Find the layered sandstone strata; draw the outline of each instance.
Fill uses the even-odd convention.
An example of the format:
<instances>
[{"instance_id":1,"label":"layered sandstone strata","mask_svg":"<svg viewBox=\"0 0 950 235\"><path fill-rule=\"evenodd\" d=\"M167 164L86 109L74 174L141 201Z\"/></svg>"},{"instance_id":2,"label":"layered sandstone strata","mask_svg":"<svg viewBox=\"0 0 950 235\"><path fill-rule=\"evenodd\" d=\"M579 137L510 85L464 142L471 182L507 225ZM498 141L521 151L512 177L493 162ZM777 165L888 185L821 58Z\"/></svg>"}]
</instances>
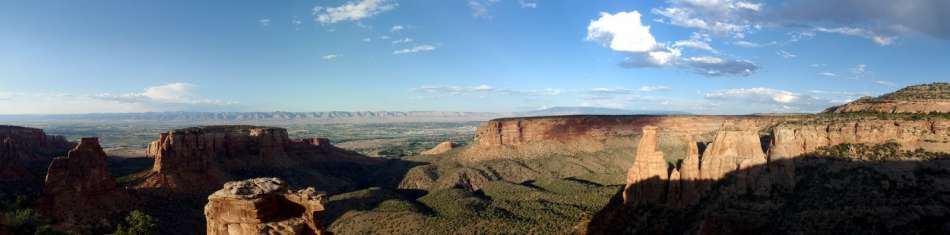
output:
<instances>
[{"instance_id":1,"label":"layered sandstone strata","mask_svg":"<svg viewBox=\"0 0 950 235\"><path fill-rule=\"evenodd\" d=\"M854 112L869 113L950 113L950 83L934 83L930 84L923 84L906 87L892 93L886 94L876 98L867 97L842 105L829 108L824 112L835 113L850 113Z\"/></svg>"},{"instance_id":2,"label":"layered sandstone strata","mask_svg":"<svg viewBox=\"0 0 950 235\"><path fill-rule=\"evenodd\" d=\"M206 126L180 129L161 134L159 139L150 145L149 152L155 159L152 170L137 188L166 190L172 192L204 196L215 191L225 182L235 179L268 176L290 176L295 183L317 184L329 190L344 187L352 182L335 177L358 174L364 165L376 163L378 159L370 159L332 146L326 138L318 138L294 140L288 138L287 130L280 128L248 126Z\"/></svg>"},{"instance_id":3,"label":"layered sandstone strata","mask_svg":"<svg viewBox=\"0 0 950 235\"><path fill-rule=\"evenodd\" d=\"M718 130L725 123L744 119L750 127L766 127L787 120L801 118L797 116L649 116L645 115L613 116L606 115L604 116L566 116L544 117L513 118L497 119L482 123L477 130L475 140L480 147L505 146L513 146L542 141L568 141L583 138L601 140L612 137L637 135L644 126L654 126L662 130L674 130L681 133L693 135L698 135Z\"/></svg>"},{"instance_id":4,"label":"layered sandstone strata","mask_svg":"<svg viewBox=\"0 0 950 235\"><path fill-rule=\"evenodd\" d=\"M452 142L450 142L446 141L441 143L430 149L421 153L421 155L437 155L445 153L452 150L455 146Z\"/></svg>"},{"instance_id":5,"label":"layered sandstone strata","mask_svg":"<svg viewBox=\"0 0 950 235\"><path fill-rule=\"evenodd\" d=\"M102 149L97 138L82 138L79 144L69 152L67 156L53 159L48 170L42 196L39 205L43 214L52 218L63 227L70 227L79 225L100 223L107 220L113 215L122 210L128 201L128 197L124 191L118 188L107 167L106 154Z\"/></svg>"},{"instance_id":6,"label":"layered sandstone strata","mask_svg":"<svg viewBox=\"0 0 950 235\"><path fill-rule=\"evenodd\" d=\"M323 234L325 229L319 222L326 202L326 197L322 194L317 193L313 187L296 191L288 190L285 182L276 178L257 178L246 180L229 182L225 184L223 189L217 191L208 197L208 203L205 207L205 215L207 223L207 235L246 235L269 234Z\"/></svg>"},{"instance_id":7,"label":"layered sandstone strata","mask_svg":"<svg viewBox=\"0 0 950 235\"><path fill-rule=\"evenodd\" d=\"M659 151L656 131L656 127L648 126L643 128L634 163L628 172L627 177L627 185L624 191L624 202L628 203L647 202L658 202L664 200L667 189L667 181L670 177L669 166L668 162L664 158L663 153ZM680 177L677 172L675 177Z\"/></svg>"}]
</instances>

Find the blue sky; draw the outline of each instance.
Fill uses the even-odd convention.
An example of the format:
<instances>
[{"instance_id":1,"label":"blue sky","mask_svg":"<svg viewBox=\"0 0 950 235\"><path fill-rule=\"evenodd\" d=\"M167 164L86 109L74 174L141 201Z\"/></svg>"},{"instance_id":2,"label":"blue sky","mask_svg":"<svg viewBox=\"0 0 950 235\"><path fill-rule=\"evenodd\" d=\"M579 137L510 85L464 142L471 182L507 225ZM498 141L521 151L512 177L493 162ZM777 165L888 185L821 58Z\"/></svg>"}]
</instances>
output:
<instances>
[{"instance_id":1,"label":"blue sky","mask_svg":"<svg viewBox=\"0 0 950 235\"><path fill-rule=\"evenodd\" d=\"M882 94L908 85L947 80L950 61L950 4L940 0L866 1L854 0L828 1L684 0L650 1L458 0L245 1L1 1L0 10L0 114L177 111L315 111L412 110L505 112L533 110L557 106L590 106L645 110L672 110L706 114L736 114L760 112L811 112L863 96Z\"/></svg>"}]
</instances>

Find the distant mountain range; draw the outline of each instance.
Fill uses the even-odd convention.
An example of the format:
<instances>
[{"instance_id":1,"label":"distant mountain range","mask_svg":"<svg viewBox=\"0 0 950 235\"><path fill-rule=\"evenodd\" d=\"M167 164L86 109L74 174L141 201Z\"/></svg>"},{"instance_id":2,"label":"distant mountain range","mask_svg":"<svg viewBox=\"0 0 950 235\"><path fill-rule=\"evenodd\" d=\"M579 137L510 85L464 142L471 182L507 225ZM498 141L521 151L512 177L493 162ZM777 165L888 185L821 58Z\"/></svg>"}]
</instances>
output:
<instances>
[{"instance_id":1,"label":"distant mountain range","mask_svg":"<svg viewBox=\"0 0 950 235\"><path fill-rule=\"evenodd\" d=\"M321 112L156 112L132 113L67 114L39 115L30 114L26 115L0 115L0 122L23 122L27 121L48 122L172 122L197 123L266 123L270 122L313 123L386 123L409 122L451 122L484 121L496 118L507 117L574 115L584 114L593 115L672 114L688 114L683 112L661 111L642 111L589 107L555 107L541 110L511 113L416 111L403 112L395 111L372 111L350 112L341 111Z\"/></svg>"}]
</instances>

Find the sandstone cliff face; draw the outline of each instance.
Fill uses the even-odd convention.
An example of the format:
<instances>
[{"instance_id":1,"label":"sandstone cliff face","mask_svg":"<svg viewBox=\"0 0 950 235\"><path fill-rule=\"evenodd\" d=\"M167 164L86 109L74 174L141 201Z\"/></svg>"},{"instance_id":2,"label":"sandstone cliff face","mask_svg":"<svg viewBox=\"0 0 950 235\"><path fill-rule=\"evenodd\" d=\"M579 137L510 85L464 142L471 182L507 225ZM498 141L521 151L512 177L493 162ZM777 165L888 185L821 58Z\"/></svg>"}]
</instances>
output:
<instances>
[{"instance_id":1,"label":"sandstone cliff face","mask_svg":"<svg viewBox=\"0 0 950 235\"><path fill-rule=\"evenodd\" d=\"M42 197L39 201L39 206L43 214L51 217L61 226L68 228L82 225L108 223L111 216L120 211L128 202L128 197L122 189L116 188L116 183L109 172L106 161L106 156L101 147L97 138L82 138L79 144L64 157L55 158L50 165L47 174Z\"/></svg>"},{"instance_id":2,"label":"sandstone cliff face","mask_svg":"<svg viewBox=\"0 0 950 235\"><path fill-rule=\"evenodd\" d=\"M633 165L628 172L627 177L627 185L624 190L624 201L626 204L646 202L659 202L665 200L666 193L668 185L664 182L670 178L669 165L658 148L658 143L656 133L656 127L651 126L643 127L643 131L636 154L636 158ZM679 178L679 173L677 172L675 177Z\"/></svg>"},{"instance_id":3,"label":"sandstone cliff face","mask_svg":"<svg viewBox=\"0 0 950 235\"><path fill-rule=\"evenodd\" d=\"M208 197L208 203L205 207L205 215L207 223L207 234L212 235L305 234L323 234L325 229L320 223L320 219L325 209L326 197L311 188L296 191L288 190L285 182L276 178L258 178L246 180L229 182L225 184L223 189L219 190Z\"/></svg>"},{"instance_id":4,"label":"sandstone cliff face","mask_svg":"<svg viewBox=\"0 0 950 235\"><path fill-rule=\"evenodd\" d=\"M922 120L917 121L909 120L890 120L867 119L847 121L802 123L787 123L776 126L773 131L772 141L769 155L772 160L790 158L826 146L831 146L845 143L860 144L878 144L893 142L901 144L903 148L910 150L921 148L931 151L940 152L950 152L950 120L944 119Z\"/></svg>"},{"instance_id":5,"label":"sandstone cliff face","mask_svg":"<svg viewBox=\"0 0 950 235\"><path fill-rule=\"evenodd\" d=\"M445 153L452 150L455 146L452 142L442 142L436 146L431 149L422 152L421 155L436 155Z\"/></svg>"},{"instance_id":6,"label":"sandstone cliff face","mask_svg":"<svg viewBox=\"0 0 950 235\"><path fill-rule=\"evenodd\" d=\"M38 176L35 174L40 172L30 172L29 167L35 165L45 167L54 156L64 154L72 144L67 141L61 136L47 136L44 131L40 129L0 125L0 182L18 182L32 180L37 180Z\"/></svg>"},{"instance_id":7,"label":"sandstone cliff face","mask_svg":"<svg viewBox=\"0 0 950 235\"><path fill-rule=\"evenodd\" d=\"M824 112L835 113L864 112L881 113L950 113L950 83L934 83L928 84L915 85L903 88L897 91L873 98L867 97L842 105L829 108Z\"/></svg>"},{"instance_id":8,"label":"sandstone cliff face","mask_svg":"<svg viewBox=\"0 0 950 235\"><path fill-rule=\"evenodd\" d=\"M322 138L295 140L289 139L286 130L281 128L246 126L209 126L181 129L162 134L159 139L148 148L155 160L152 170L138 188L147 189L157 189L203 197L219 188L225 182L235 179L268 176L288 176L291 183L305 183L309 185L317 185L328 190L341 189L353 182L333 176L335 175L351 176L363 171L362 166L377 164L383 160L366 158L330 145L329 140Z\"/></svg>"},{"instance_id":9,"label":"sandstone cliff face","mask_svg":"<svg viewBox=\"0 0 950 235\"><path fill-rule=\"evenodd\" d=\"M698 135L716 130L726 122L741 120L746 120L750 126L761 127L771 125L786 120L799 118L794 116L785 117L781 116L559 116L555 117L539 117L498 119L482 123L476 131L475 140L479 146L485 147L500 146L513 146L542 141L568 141L583 138L590 138L598 140L619 136L628 136L638 134L644 126L650 125L660 129L673 130L683 133Z\"/></svg>"}]
</instances>

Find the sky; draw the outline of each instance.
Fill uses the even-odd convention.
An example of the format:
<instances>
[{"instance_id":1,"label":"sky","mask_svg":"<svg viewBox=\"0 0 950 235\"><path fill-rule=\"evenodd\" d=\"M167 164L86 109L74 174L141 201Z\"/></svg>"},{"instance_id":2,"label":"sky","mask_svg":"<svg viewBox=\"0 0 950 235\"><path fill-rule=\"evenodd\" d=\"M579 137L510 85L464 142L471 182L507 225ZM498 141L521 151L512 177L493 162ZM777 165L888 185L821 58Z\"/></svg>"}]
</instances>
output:
<instances>
[{"instance_id":1,"label":"sky","mask_svg":"<svg viewBox=\"0 0 950 235\"><path fill-rule=\"evenodd\" d=\"M528 111L560 106L583 106L658 111L681 111L699 114L742 114L766 112L813 112L865 96L876 96L913 84L950 81L950 2L943 0L801 0L789 1L729 0L587 1L565 0L313 0L307 1L191 0L139 1L115 0L66 1L10 1L0 1L0 114L53 114L187 111L443 111L508 112Z\"/></svg>"}]
</instances>

